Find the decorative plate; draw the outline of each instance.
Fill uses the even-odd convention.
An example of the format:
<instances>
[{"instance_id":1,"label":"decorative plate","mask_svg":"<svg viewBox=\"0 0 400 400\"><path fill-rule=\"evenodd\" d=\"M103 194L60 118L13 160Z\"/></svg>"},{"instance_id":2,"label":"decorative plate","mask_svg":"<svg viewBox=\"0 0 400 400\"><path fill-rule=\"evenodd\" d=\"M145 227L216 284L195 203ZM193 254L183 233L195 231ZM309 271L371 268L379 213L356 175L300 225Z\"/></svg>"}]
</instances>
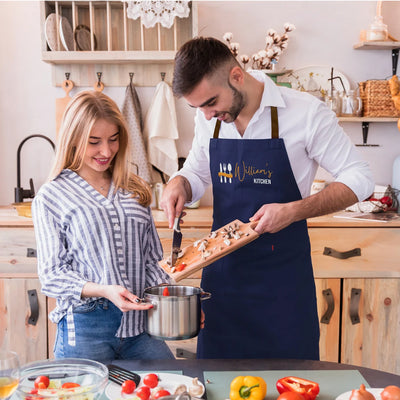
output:
<instances>
[{"instance_id":1,"label":"decorative plate","mask_svg":"<svg viewBox=\"0 0 400 400\"><path fill-rule=\"evenodd\" d=\"M60 37L62 44L64 47L66 51L73 51L74 49L74 44L73 31L71 26L67 18L65 17L61 17L60 20Z\"/></svg>"},{"instance_id":2,"label":"decorative plate","mask_svg":"<svg viewBox=\"0 0 400 400\"><path fill-rule=\"evenodd\" d=\"M366 390L372 394L373 394L376 399L377 400L381 400L380 393L385 389L383 388L366 388ZM348 391L348 392L343 393L338 396L337 396L335 400L349 400L349 399L351 395L352 391Z\"/></svg>"},{"instance_id":3,"label":"decorative plate","mask_svg":"<svg viewBox=\"0 0 400 400\"><path fill-rule=\"evenodd\" d=\"M310 92L314 94L319 92L321 96L331 92L331 71L332 67L328 66L311 66L298 69L279 77L279 82L290 82L293 88L297 90ZM350 90L351 86L347 77L340 71L334 68L333 71L333 77L337 77L333 81L333 88L341 92Z\"/></svg>"},{"instance_id":4,"label":"decorative plate","mask_svg":"<svg viewBox=\"0 0 400 400\"><path fill-rule=\"evenodd\" d=\"M82 25L79 25L75 28L74 35L78 50L83 51L91 51L91 35L90 28L85 25L81 24ZM94 36L94 50L96 50L97 46L97 42L95 34Z\"/></svg>"},{"instance_id":5,"label":"decorative plate","mask_svg":"<svg viewBox=\"0 0 400 400\"><path fill-rule=\"evenodd\" d=\"M188 376L178 374L168 373L157 373L159 380L159 386L173 394L179 385L186 385L188 391L191 386L193 386L193 378ZM105 393L109 399L114 400L122 400L126 395L122 396L121 391L121 385L111 382L106 386ZM142 382L143 378L148 374L146 373L138 373L142 377L141 382L138 387L143 386ZM205 392L205 388L202 382L198 381L198 384L203 387L203 392L201 396L203 396ZM194 399L198 399L198 397L191 397ZM134 396L134 392L132 396Z\"/></svg>"},{"instance_id":6,"label":"decorative plate","mask_svg":"<svg viewBox=\"0 0 400 400\"><path fill-rule=\"evenodd\" d=\"M50 13L46 19L45 23L45 27L44 31L47 43L48 43L49 48L53 51L57 51L61 50L61 46L58 39L57 34L57 15L54 13Z\"/></svg>"}]
</instances>

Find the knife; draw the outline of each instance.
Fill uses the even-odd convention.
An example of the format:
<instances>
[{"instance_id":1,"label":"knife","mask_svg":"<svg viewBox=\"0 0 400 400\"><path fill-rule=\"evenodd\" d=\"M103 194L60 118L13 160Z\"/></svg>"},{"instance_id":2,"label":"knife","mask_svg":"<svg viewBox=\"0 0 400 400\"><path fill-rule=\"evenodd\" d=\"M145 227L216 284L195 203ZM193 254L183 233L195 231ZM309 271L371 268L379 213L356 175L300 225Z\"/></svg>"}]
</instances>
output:
<instances>
[{"instance_id":1,"label":"knife","mask_svg":"<svg viewBox=\"0 0 400 400\"><path fill-rule=\"evenodd\" d=\"M175 266L178 256L179 253L181 249L182 235L180 228L180 220L182 216L182 213L180 216L175 218L174 222L173 231L172 251L171 254L171 268Z\"/></svg>"}]
</instances>

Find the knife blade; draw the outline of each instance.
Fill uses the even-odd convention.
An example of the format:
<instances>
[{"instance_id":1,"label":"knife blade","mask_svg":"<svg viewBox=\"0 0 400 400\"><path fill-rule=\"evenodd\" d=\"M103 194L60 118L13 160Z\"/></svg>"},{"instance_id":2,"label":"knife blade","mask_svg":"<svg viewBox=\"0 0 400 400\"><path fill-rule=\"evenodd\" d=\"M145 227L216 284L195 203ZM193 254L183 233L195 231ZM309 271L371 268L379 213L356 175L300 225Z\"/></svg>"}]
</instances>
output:
<instances>
[{"instance_id":1,"label":"knife blade","mask_svg":"<svg viewBox=\"0 0 400 400\"><path fill-rule=\"evenodd\" d=\"M179 253L181 249L182 238L182 234L180 228L180 220L182 216L182 213L180 216L175 218L174 222L173 233L172 249L171 256L171 267L174 267L176 263L178 256Z\"/></svg>"}]
</instances>

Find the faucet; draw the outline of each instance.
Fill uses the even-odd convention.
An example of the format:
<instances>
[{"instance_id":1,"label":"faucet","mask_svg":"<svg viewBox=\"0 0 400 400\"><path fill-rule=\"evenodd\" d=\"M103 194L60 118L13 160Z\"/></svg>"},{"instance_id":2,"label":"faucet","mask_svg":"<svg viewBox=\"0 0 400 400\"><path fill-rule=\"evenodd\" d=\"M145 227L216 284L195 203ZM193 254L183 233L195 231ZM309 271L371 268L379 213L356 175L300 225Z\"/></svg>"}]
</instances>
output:
<instances>
[{"instance_id":1,"label":"faucet","mask_svg":"<svg viewBox=\"0 0 400 400\"><path fill-rule=\"evenodd\" d=\"M55 145L51 139L46 136L38 134L34 134L27 137L20 143L17 152L17 186L14 191L15 197L15 203L23 202L24 198L32 198L35 196L35 192L32 178L29 179L30 189L23 189L21 186L21 175L20 158L20 154L23 144L27 141L32 138L39 137L44 139L48 141L51 145L54 151L55 149Z\"/></svg>"}]
</instances>

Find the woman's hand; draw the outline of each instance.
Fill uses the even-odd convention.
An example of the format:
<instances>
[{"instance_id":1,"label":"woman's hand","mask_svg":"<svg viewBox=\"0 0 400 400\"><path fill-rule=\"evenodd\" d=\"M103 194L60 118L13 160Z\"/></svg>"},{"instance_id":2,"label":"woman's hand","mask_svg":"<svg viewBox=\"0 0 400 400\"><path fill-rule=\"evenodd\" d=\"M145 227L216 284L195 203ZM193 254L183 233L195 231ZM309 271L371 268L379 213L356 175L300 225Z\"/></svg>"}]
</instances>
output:
<instances>
[{"instance_id":1,"label":"woman's hand","mask_svg":"<svg viewBox=\"0 0 400 400\"><path fill-rule=\"evenodd\" d=\"M87 282L84 286L82 290L81 297L103 297L109 300L117 307L123 312L131 310L145 310L153 308L152 304L145 303L141 303L139 298L135 295L122 286L118 285L103 285L91 282Z\"/></svg>"}]
</instances>

